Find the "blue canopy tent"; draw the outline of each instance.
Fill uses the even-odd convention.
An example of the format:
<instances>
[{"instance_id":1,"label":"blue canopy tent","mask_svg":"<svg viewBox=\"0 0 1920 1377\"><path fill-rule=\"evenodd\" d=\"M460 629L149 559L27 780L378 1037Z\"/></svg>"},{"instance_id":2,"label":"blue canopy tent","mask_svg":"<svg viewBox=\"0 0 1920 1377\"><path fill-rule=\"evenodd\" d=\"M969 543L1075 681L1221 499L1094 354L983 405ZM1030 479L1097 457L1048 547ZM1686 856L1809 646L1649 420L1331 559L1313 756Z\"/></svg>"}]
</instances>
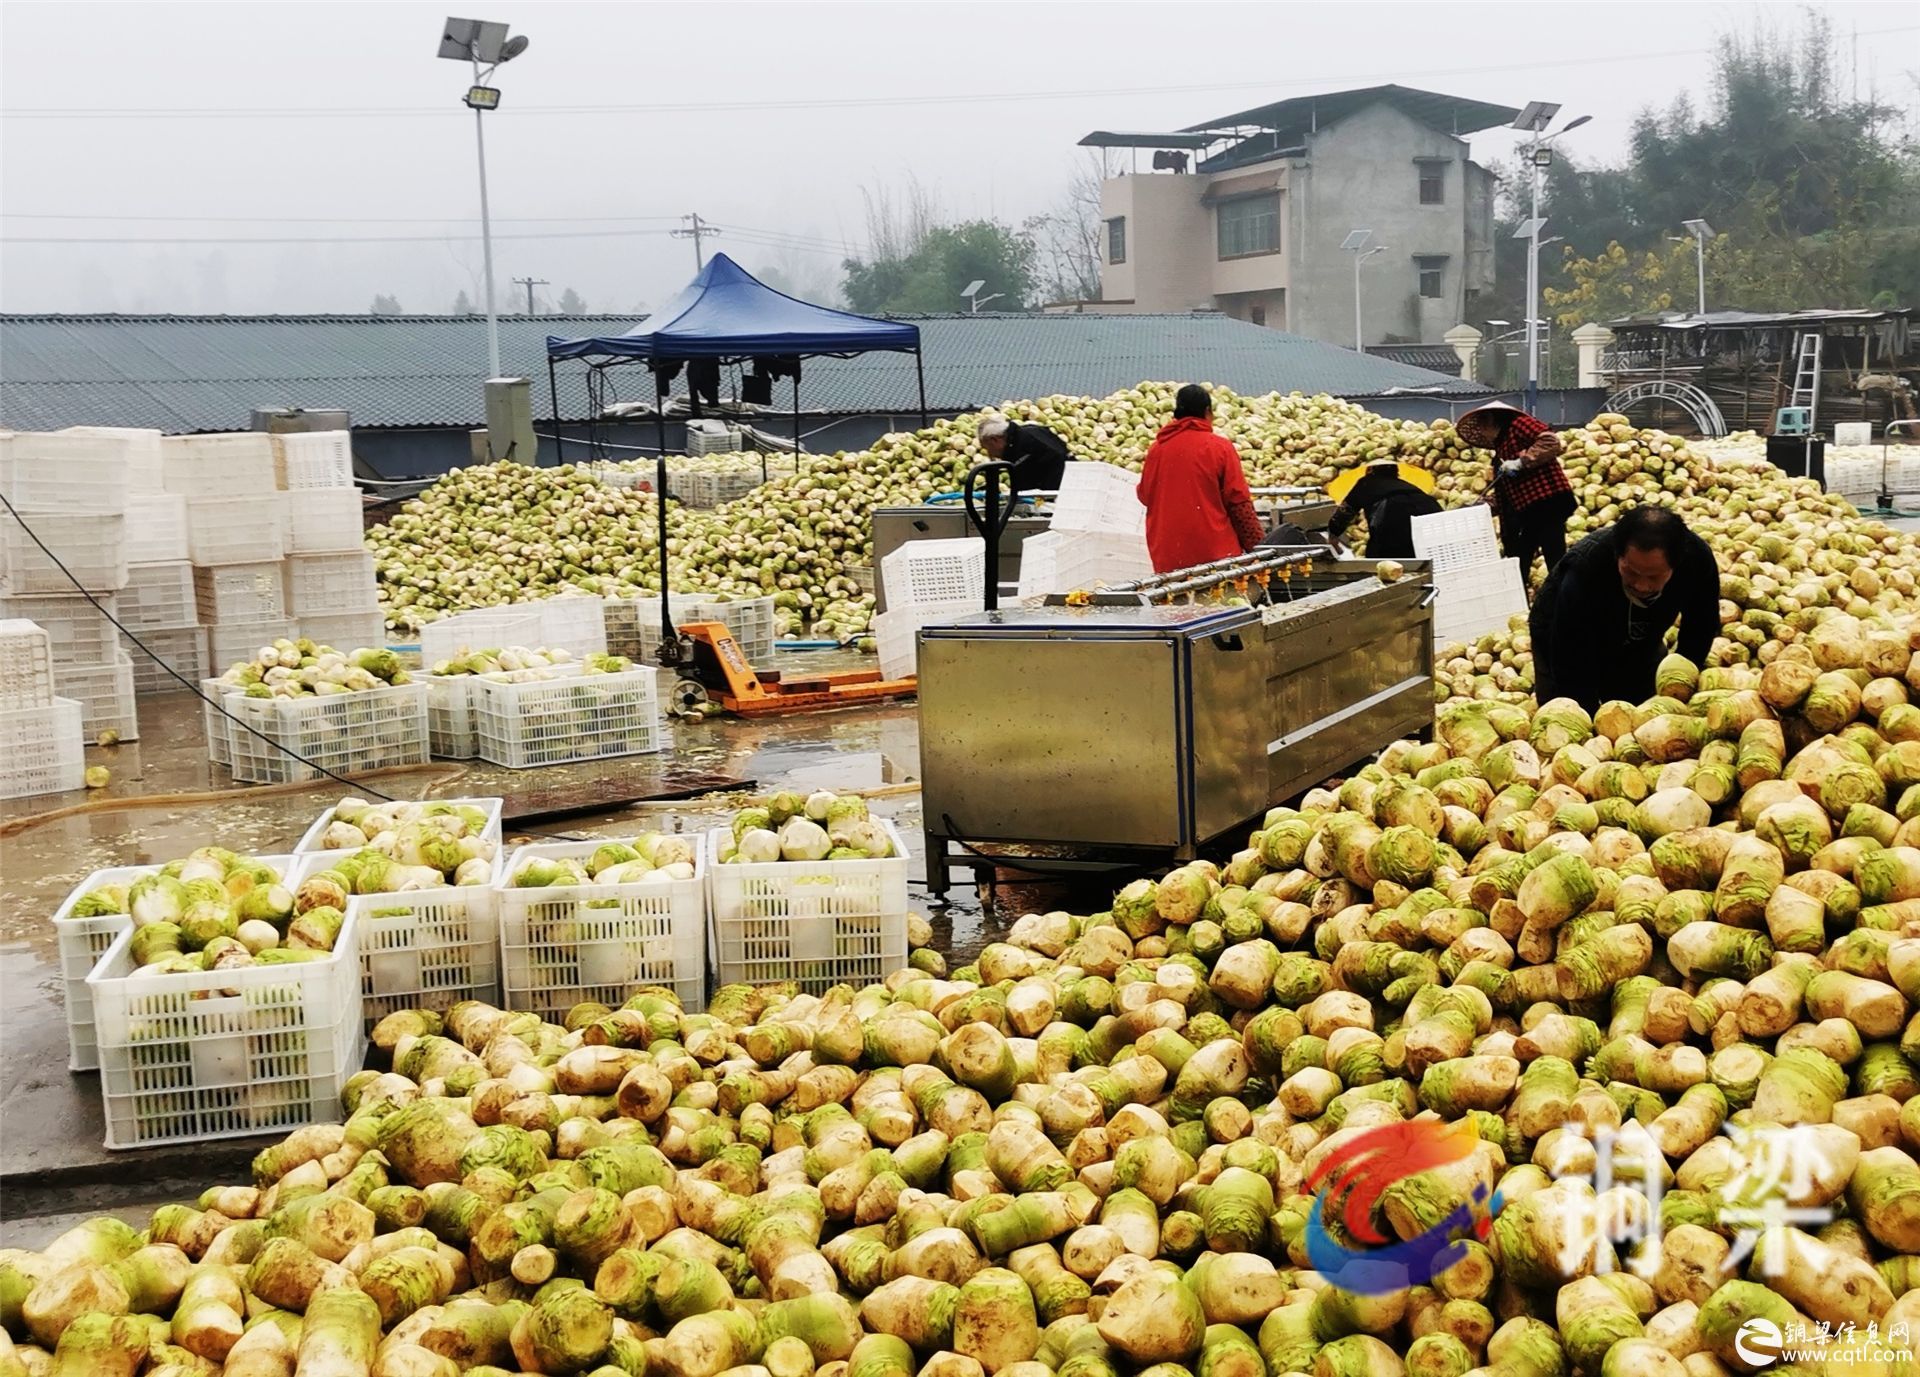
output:
<instances>
[{"instance_id":1,"label":"blue canopy tent","mask_svg":"<svg viewBox=\"0 0 1920 1377\"><path fill-rule=\"evenodd\" d=\"M557 393L557 361L578 358L595 371L619 365L648 364L654 373L659 444L656 470L662 593L667 590L666 445L665 397L671 370L700 360L719 364L766 360L792 361L795 454L801 451L798 359L805 357L848 357L874 351L910 352L915 356L922 424L928 421L919 327L912 324L875 319L799 301L761 283L724 254L716 254L681 293L634 332L612 337L548 338L547 347L557 456L565 460ZM662 596L662 659L673 664L679 651L666 597Z\"/></svg>"}]
</instances>

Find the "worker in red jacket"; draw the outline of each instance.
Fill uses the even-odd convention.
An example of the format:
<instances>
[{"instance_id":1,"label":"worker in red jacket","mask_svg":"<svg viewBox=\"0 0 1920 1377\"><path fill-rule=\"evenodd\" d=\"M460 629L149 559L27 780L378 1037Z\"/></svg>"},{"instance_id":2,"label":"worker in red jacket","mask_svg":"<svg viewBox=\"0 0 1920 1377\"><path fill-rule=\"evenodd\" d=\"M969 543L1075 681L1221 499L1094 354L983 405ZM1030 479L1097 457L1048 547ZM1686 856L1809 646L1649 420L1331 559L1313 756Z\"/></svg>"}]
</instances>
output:
<instances>
[{"instance_id":1,"label":"worker in red jacket","mask_svg":"<svg viewBox=\"0 0 1920 1377\"><path fill-rule=\"evenodd\" d=\"M1256 548L1263 535L1240 459L1231 442L1213 432L1211 394L1198 384L1187 384L1176 393L1173 420L1160 429L1146 456L1137 496L1146 508L1146 542L1156 573L1164 573L1226 558Z\"/></svg>"}]
</instances>

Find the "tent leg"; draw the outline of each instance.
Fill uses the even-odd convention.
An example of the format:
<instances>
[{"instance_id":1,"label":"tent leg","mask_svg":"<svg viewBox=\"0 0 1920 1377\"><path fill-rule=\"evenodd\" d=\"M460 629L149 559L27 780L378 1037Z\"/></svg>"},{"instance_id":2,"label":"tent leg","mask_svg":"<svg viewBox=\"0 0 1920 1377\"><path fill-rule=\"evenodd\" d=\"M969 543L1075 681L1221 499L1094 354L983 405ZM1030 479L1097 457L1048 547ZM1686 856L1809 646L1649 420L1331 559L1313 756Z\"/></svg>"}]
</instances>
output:
<instances>
[{"instance_id":1,"label":"tent leg","mask_svg":"<svg viewBox=\"0 0 1920 1377\"><path fill-rule=\"evenodd\" d=\"M660 576L662 638L659 653L660 663L665 666L678 665L680 658L680 649L670 607L667 504L668 498L666 424L664 411L666 394L660 375L656 370L656 414L658 446L656 460L656 497L658 517L658 552Z\"/></svg>"},{"instance_id":2,"label":"tent leg","mask_svg":"<svg viewBox=\"0 0 1920 1377\"><path fill-rule=\"evenodd\" d=\"M556 457L556 465L565 463L560 414L557 396L557 377L554 359L550 355L548 360L549 372L550 399ZM538 466L538 445L536 441L533 463Z\"/></svg>"},{"instance_id":3,"label":"tent leg","mask_svg":"<svg viewBox=\"0 0 1920 1377\"><path fill-rule=\"evenodd\" d=\"M793 435L795 458L795 472L799 472L802 447L799 395L799 378L797 373L793 380Z\"/></svg>"},{"instance_id":4,"label":"tent leg","mask_svg":"<svg viewBox=\"0 0 1920 1377\"><path fill-rule=\"evenodd\" d=\"M916 346L915 352L921 426L924 430L930 423L928 414L924 373L924 360L922 350Z\"/></svg>"}]
</instances>

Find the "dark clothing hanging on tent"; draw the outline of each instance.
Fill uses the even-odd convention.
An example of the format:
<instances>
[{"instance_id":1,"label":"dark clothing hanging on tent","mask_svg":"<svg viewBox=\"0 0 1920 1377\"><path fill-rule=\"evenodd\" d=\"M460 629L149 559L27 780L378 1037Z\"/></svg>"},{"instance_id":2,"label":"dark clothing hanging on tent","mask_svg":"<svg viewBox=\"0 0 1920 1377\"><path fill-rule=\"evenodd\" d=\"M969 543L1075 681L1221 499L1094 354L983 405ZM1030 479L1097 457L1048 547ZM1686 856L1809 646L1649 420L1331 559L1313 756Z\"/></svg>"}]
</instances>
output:
<instances>
[{"instance_id":1,"label":"dark clothing hanging on tent","mask_svg":"<svg viewBox=\"0 0 1920 1377\"><path fill-rule=\"evenodd\" d=\"M1051 430L1036 424L1009 423L1003 460L1013 465L1013 478L1021 492L1058 491L1063 481L1065 466L1073 457L1064 441Z\"/></svg>"},{"instance_id":2,"label":"dark clothing hanging on tent","mask_svg":"<svg viewBox=\"0 0 1920 1377\"><path fill-rule=\"evenodd\" d=\"M745 403L764 406L772 405L772 377L756 370L744 374L741 379L740 400Z\"/></svg>"},{"instance_id":3,"label":"dark clothing hanging on tent","mask_svg":"<svg viewBox=\"0 0 1920 1377\"><path fill-rule=\"evenodd\" d=\"M696 359L689 362L687 375L689 391L696 403L704 403L711 406L718 406L720 389L720 362L716 359Z\"/></svg>"}]
</instances>

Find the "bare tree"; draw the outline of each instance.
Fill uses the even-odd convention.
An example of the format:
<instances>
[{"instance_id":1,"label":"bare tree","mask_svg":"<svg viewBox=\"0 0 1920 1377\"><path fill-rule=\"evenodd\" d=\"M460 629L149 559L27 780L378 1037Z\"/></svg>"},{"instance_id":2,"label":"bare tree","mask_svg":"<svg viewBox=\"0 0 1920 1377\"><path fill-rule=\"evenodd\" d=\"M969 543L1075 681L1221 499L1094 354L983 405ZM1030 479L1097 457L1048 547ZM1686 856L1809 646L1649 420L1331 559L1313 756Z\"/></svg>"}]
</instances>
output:
<instances>
[{"instance_id":1,"label":"bare tree","mask_svg":"<svg viewBox=\"0 0 1920 1377\"><path fill-rule=\"evenodd\" d=\"M1053 210L1030 219L1025 226L1037 248L1037 284L1045 301L1097 301L1101 295L1101 190L1103 178L1099 156L1091 151L1072 165L1065 187Z\"/></svg>"},{"instance_id":2,"label":"bare tree","mask_svg":"<svg viewBox=\"0 0 1920 1377\"><path fill-rule=\"evenodd\" d=\"M908 172L897 204L895 191L884 185L875 188L861 187L867 227L866 262L898 261L909 257L924 241L930 232L945 223L936 193L922 184L913 172Z\"/></svg>"}]
</instances>

